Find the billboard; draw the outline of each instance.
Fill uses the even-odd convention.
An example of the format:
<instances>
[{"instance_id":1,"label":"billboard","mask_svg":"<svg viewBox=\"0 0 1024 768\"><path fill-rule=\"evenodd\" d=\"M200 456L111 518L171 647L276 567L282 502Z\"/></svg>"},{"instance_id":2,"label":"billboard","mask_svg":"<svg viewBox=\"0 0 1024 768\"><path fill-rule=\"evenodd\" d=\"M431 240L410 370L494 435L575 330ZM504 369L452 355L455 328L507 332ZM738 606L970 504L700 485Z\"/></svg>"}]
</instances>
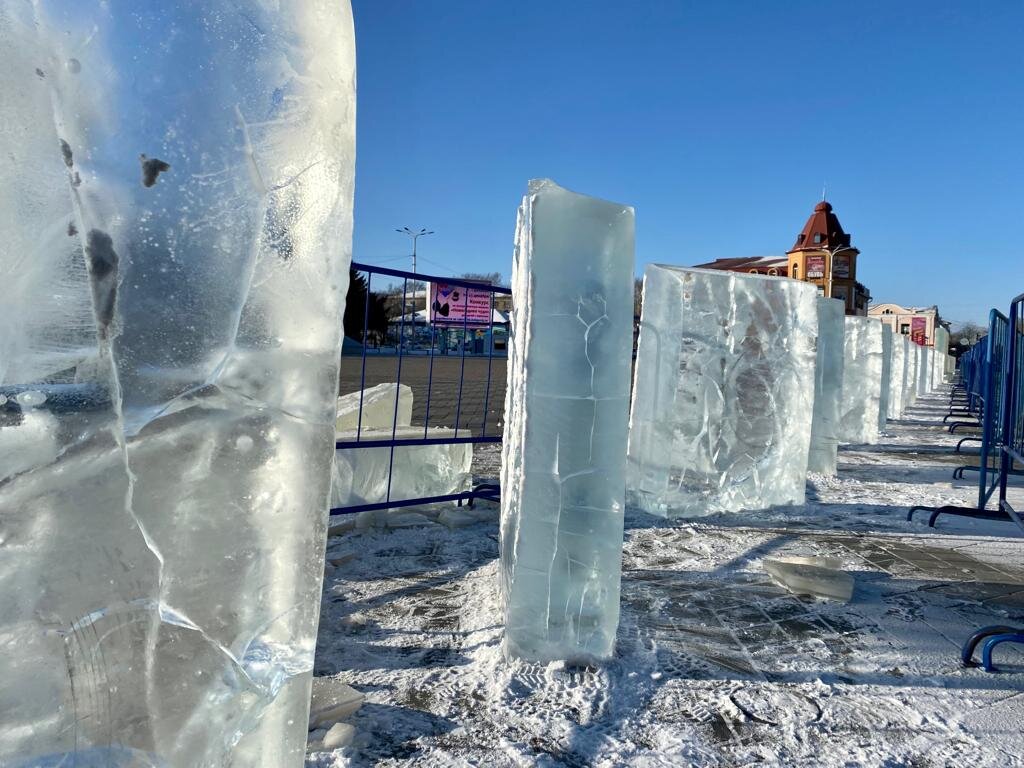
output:
<instances>
[{"instance_id":1,"label":"billboard","mask_svg":"<svg viewBox=\"0 0 1024 768\"><path fill-rule=\"evenodd\" d=\"M444 325L464 325L471 327L489 326L491 322L491 291L464 287L465 286L436 282L431 284L431 311L430 315L432 323Z\"/></svg>"},{"instance_id":2,"label":"billboard","mask_svg":"<svg viewBox=\"0 0 1024 768\"><path fill-rule=\"evenodd\" d=\"M923 347L926 343L926 319L923 317L911 317L911 341Z\"/></svg>"},{"instance_id":3,"label":"billboard","mask_svg":"<svg viewBox=\"0 0 1024 768\"><path fill-rule=\"evenodd\" d=\"M808 279L823 278L825 270L825 256L808 256L806 259L806 276Z\"/></svg>"},{"instance_id":4,"label":"billboard","mask_svg":"<svg viewBox=\"0 0 1024 768\"><path fill-rule=\"evenodd\" d=\"M833 278L848 279L851 277L850 266L850 257L846 255L833 256L833 263L832 274Z\"/></svg>"}]
</instances>

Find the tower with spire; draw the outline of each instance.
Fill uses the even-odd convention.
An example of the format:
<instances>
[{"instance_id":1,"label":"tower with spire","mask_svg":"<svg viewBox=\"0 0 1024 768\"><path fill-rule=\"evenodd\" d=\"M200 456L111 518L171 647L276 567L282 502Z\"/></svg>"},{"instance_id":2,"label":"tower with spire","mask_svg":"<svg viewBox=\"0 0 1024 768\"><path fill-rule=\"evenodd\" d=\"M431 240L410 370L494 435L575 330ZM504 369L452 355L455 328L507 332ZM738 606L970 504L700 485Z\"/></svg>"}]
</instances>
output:
<instances>
[{"instance_id":1,"label":"tower with spire","mask_svg":"<svg viewBox=\"0 0 1024 768\"><path fill-rule=\"evenodd\" d=\"M857 258L860 251L851 245L851 236L844 231L829 202L822 200L816 206L798 236L794 245L787 253L789 277L817 285L824 296L844 301L847 315L866 315L870 296L867 288L857 281Z\"/></svg>"}]
</instances>

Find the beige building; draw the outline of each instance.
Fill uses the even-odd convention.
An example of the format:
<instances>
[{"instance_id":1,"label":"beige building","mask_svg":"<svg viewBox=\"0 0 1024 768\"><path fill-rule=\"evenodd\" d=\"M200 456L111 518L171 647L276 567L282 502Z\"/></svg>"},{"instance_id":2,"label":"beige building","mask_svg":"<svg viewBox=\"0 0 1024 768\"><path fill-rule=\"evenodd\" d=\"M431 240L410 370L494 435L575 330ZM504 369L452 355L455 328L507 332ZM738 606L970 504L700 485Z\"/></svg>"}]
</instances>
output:
<instances>
[{"instance_id":1,"label":"beige building","mask_svg":"<svg viewBox=\"0 0 1024 768\"><path fill-rule=\"evenodd\" d=\"M877 318L892 328L893 332L911 337L911 340L926 346L934 346L937 337L949 338L936 306L926 308L904 307L890 302L871 306L867 315ZM945 353L946 349L940 349Z\"/></svg>"}]
</instances>

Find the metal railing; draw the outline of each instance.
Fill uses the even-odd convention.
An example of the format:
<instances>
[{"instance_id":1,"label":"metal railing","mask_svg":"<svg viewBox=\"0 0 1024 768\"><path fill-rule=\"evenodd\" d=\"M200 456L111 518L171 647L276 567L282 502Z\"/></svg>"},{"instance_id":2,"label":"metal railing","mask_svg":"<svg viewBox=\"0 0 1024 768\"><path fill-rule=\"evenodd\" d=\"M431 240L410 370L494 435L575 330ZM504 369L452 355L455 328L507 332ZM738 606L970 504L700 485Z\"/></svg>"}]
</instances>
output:
<instances>
[{"instance_id":1,"label":"metal railing","mask_svg":"<svg viewBox=\"0 0 1024 768\"><path fill-rule=\"evenodd\" d=\"M1013 508L1007 497L1007 479L1013 472L1014 464L1024 463L1024 293L1014 299L1010 307L1008 327L1006 337L1006 354L1007 358L1002 419L999 478L999 511L1008 516L1024 531L1024 519L1019 511Z\"/></svg>"},{"instance_id":2,"label":"metal railing","mask_svg":"<svg viewBox=\"0 0 1024 768\"><path fill-rule=\"evenodd\" d=\"M953 396L965 404L965 413L976 418L976 422L959 421L950 426L950 433L958 426L969 426L981 429L980 436L964 438L956 446L957 453L968 440L980 441L978 465L964 465L954 470L954 478L962 478L966 470L979 472L977 502L975 506L913 506L906 519L911 520L916 511L930 511L928 525L933 526L940 515L954 515L979 519L1014 520L1024 531L1024 523L1006 500L1007 477L1021 474L1014 464L1024 461L1024 426L1021 422L1021 389L1024 385L1024 352L1021 342L1024 325L1023 294L1011 306L1009 317L994 309L990 312L988 334L974 344L972 348L960 358L960 386ZM988 506L998 488L1000 492L997 510ZM950 416L956 410L951 399Z\"/></svg>"},{"instance_id":3,"label":"metal railing","mask_svg":"<svg viewBox=\"0 0 1024 768\"><path fill-rule=\"evenodd\" d=\"M495 297L511 295L511 289L476 281L422 274L353 262L352 269L366 278L362 329L349 334L342 360L341 391L352 399L358 391L358 412L354 429L337 434L336 451L387 450L387 484L379 499L345 503L330 510L333 515L451 501L471 503L479 498L497 501L501 492L497 481L469 483L471 487L398 498L393 492L396 450L412 451L430 446L501 444L508 320L495 306ZM386 424L368 424L365 416L367 387L394 384L393 401ZM408 424L399 424L403 387L411 389L412 405ZM385 329L379 318L381 306L399 314L387 318ZM391 277L391 285L375 293L374 286ZM379 316L375 327L371 328L373 316Z\"/></svg>"}]
</instances>

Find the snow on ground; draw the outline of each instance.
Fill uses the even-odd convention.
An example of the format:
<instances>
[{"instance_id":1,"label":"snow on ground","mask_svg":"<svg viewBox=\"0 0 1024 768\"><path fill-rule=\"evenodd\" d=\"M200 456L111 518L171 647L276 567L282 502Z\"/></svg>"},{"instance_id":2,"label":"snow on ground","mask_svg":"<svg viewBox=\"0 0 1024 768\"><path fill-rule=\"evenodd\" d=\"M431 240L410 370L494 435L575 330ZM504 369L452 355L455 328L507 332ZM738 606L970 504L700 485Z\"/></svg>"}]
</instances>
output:
<instances>
[{"instance_id":1,"label":"snow on ground","mask_svg":"<svg viewBox=\"0 0 1024 768\"><path fill-rule=\"evenodd\" d=\"M412 528L351 530L329 540L316 668L317 675L336 675L367 695L367 702L351 720L358 735L351 746L329 753L310 738L306 766L747 766L1011 766L1024 764L1024 652L1004 645L997 656L1005 671L994 675L959 666L958 646L976 627L996 623L1024 623L1024 544L1013 524L941 517L936 529L904 520L909 504L971 503L977 476L951 484L955 439L940 426L946 396L926 397L877 444L842 450L838 478L811 477L806 506L672 523L637 514L627 517L620 625L616 658L597 669L503 661L498 586L497 510L481 510L482 522L455 530L435 524ZM780 553L837 555L857 580L853 602L841 604L794 597L766 577L760 560Z\"/></svg>"}]
</instances>

